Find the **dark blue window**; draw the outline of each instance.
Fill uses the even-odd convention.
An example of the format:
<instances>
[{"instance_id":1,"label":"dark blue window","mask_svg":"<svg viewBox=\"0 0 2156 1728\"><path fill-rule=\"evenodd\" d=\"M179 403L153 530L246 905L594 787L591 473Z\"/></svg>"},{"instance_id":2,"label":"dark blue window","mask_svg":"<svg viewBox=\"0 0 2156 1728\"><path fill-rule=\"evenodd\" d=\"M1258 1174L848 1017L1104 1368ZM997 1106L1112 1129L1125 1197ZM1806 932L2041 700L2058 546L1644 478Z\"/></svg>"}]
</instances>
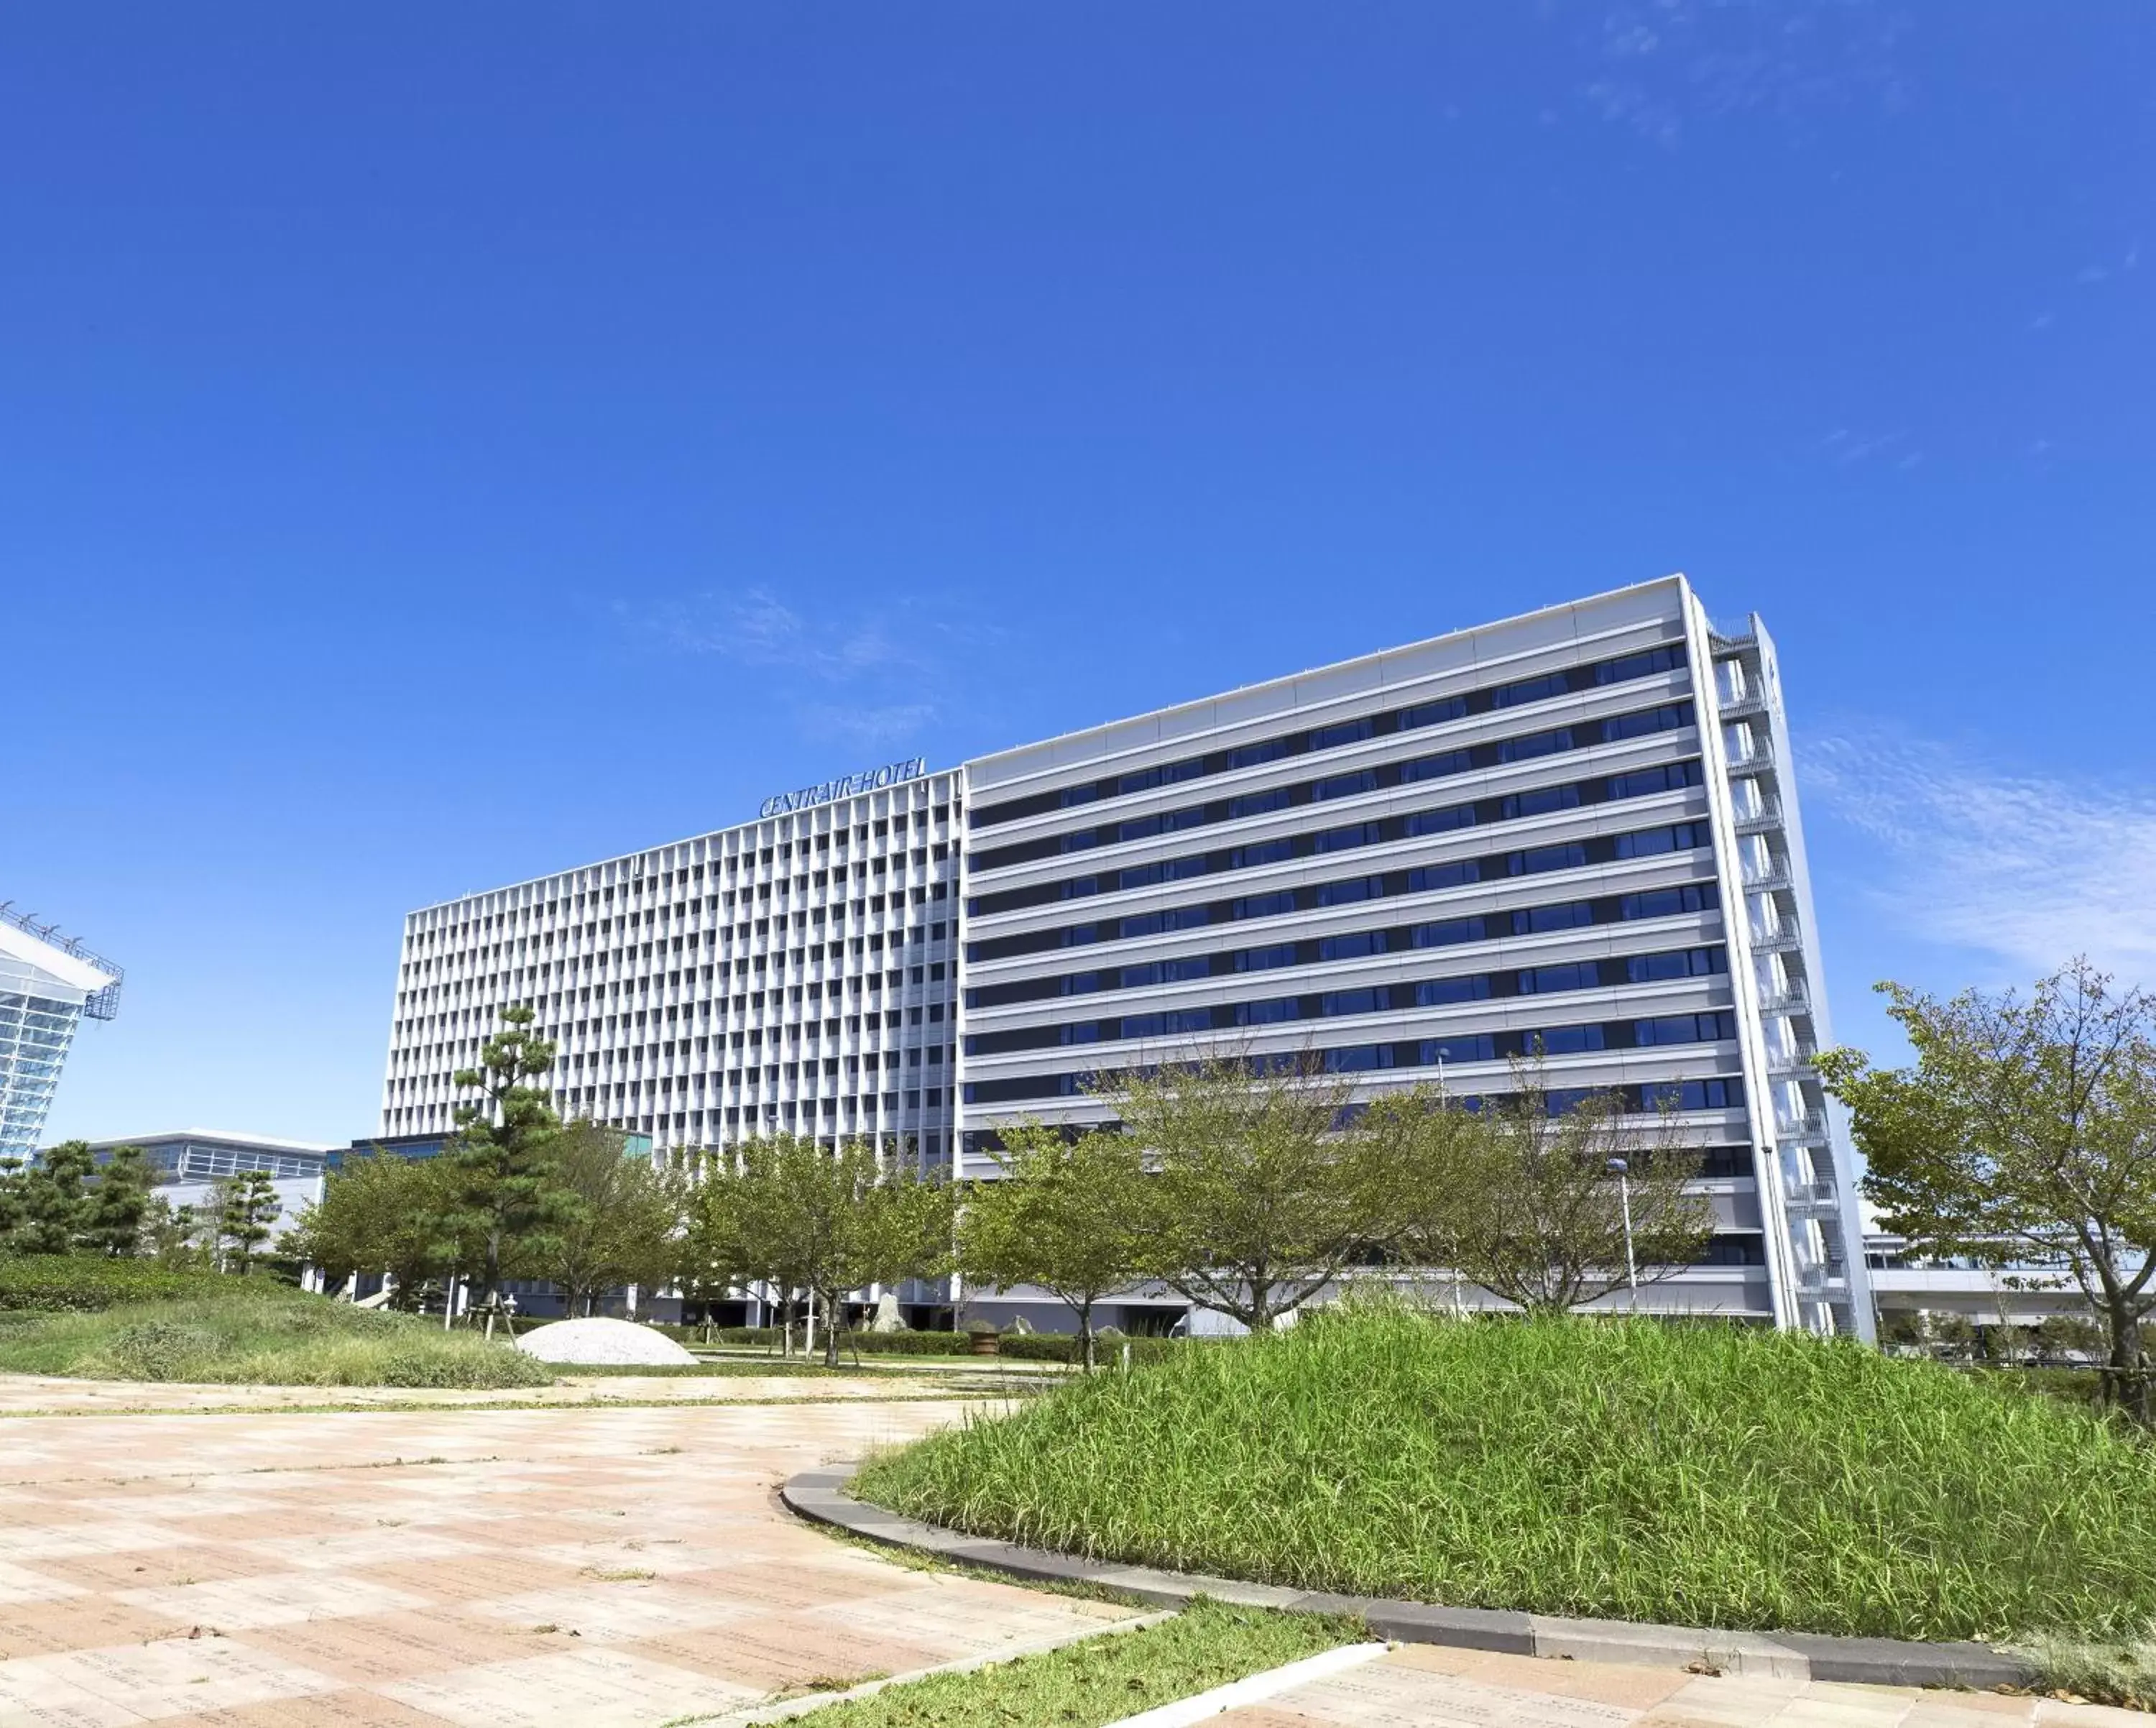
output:
<instances>
[{"instance_id":1,"label":"dark blue window","mask_svg":"<svg viewBox=\"0 0 2156 1728\"><path fill-rule=\"evenodd\" d=\"M1086 897L1100 892L1099 878L1089 876L1068 879L1060 884L1061 897L1066 899Z\"/></svg>"},{"instance_id":2,"label":"dark blue window","mask_svg":"<svg viewBox=\"0 0 2156 1728\"><path fill-rule=\"evenodd\" d=\"M1517 910L1512 914L1513 934L1525 934L1588 926L1594 923L1592 903L1586 901Z\"/></svg>"},{"instance_id":3,"label":"dark blue window","mask_svg":"<svg viewBox=\"0 0 2156 1728\"><path fill-rule=\"evenodd\" d=\"M1567 693L1570 687L1565 673L1556 672L1501 687L1492 693L1492 706L1500 708L1531 702Z\"/></svg>"},{"instance_id":4,"label":"dark blue window","mask_svg":"<svg viewBox=\"0 0 2156 1728\"><path fill-rule=\"evenodd\" d=\"M1096 971L1065 975L1060 981L1060 993L1066 995L1094 993L1102 989L1101 975Z\"/></svg>"},{"instance_id":5,"label":"dark blue window","mask_svg":"<svg viewBox=\"0 0 2156 1728\"><path fill-rule=\"evenodd\" d=\"M1574 746L1570 728L1559 728L1549 732L1507 740L1499 746L1498 755L1501 761L1507 763L1536 759L1548 754L1571 749Z\"/></svg>"},{"instance_id":6,"label":"dark blue window","mask_svg":"<svg viewBox=\"0 0 2156 1728\"><path fill-rule=\"evenodd\" d=\"M1284 738L1265 741L1237 748L1230 752L1229 759L1231 768L1240 769L1284 758L1291 753L1289 741Z\"/></svg>"},{"instance_id":7,"label":"dark blue window","mask_svg":"<svg viewBox=\"0 0 2156 1728\"><path fill-rule=\"evenodd\" d=\"M1416 1004L1419 1006L1443 1005L1471 1000L1488 999L1491 992L1490 980L1486 976L1477 975L1467 976L1424 981L1417 985Z\"/></svg>"},{"instance_id":8,"label":"dark blue window","mask_svg":"<svg viewBox=\"0 0 2156 1728\"><path fill-rule=\"evenodd\" d=\"M1248 971L1268 969L1296 964L1296 950L1293 944L1286 944L1240 951L1235 956L1237 970Z\"/></svg>"},{"instance_id":9,"label":"dark blue window","mask_svg":"<svg viewBox=\"0 0 2156 1728\"><path fill-rule=\"evenodd\" d=\"M1666 1083L1645 1088L1644 1106L1650 1110L1666 1108L1685 1111L1742 1107L1742 1088L1733 1081L1719 1078Z\"/></svg>"},{"instance_id":10,"label":"dark blue window","mask_svg":"<svg viewBox=\"0 0 2156 1728\"><path fill-rule=\"evenodd\" d=\"M1446 864L1419 867L1409 872L1408 887L1410 892L1434 891L1479 882L1481 877L1480 861L1470 859Z\"/></svg>"},{"instance_id":11,"label":"dark blue window","mask_svg":"<svg viewBox=\"0 0 2156 1728\"><path fill-rule=\"evenodd\" d=\"M1325 993L1322 1000L1322 1012L1327 1016L1352 1015L1383 1011L1390 1007L1389 990L1383 985L1355 990Z\"/></svg>"},{"instance_id":12,"label":"dark blue window","mask_svg":"<svg viewBox=\"0 0 2156 1728\"><path fill-rule=\"evenodd\" d=\"M1123 1017L1121 1035L1124 1039L1161 1037L1208 1030L1211 1024L1210 1010L1168 1011Z\"/></svg>"},{"instance_id":13,"label":"dark blue window","mask_svg":"<svg viewBox=\"0 0 2156 1728\"><path fill-rule=\"evenodd\" d=\"M1543 1054L1558 1055L1599 1051L1604 1047L1603 1029L1599 1024L1548 1028L1530 1035L1530 1047L1538 1046Z\"/></svg>"},{"instance_id":14,"label":"dark blue window","mask_svg":"<svg viewBox=\"0 0 2156 1728\"><path fill-rule=\"evenodd\" d=\"M1641 769L1612 776L1608 782L1608 797L1614 800L1645 795L1701 784L1700 764L1695 760Z\"/></svg>"},{"instance_id":15,"label":"dark blue window","mask_svg":"<svg viewBox=\"0 0 2156 1728\"><path fill-rule=\"evenodd\" d=\"M1394 1066L1393 1050L1391 1045L1369 1045L1330 1050L1325 1052L1324 1067L1329 1072L1361 1072L1389 1067Z\"/></svg>"},{"instance_id":16,"label":"dark blue window","mask_svg":"<svg viewBox=\"0 0 2156 1728\"><path fill-rule=\"evenodd\" d=\"M1568 991L1598 987L1599 980L1598 963L1589 961L1522 969L1517 977L1517 987L1521 994L1545 993L1553 991Z\"/></svg>"},{"instance_id":17,"label":"dark blue window","mask_svg":"<svg viewBox=\"0 0 2156 1728\"><path fill-rule=\"evenodd\" d=\"M1684 702L1603 720L1600 728L1602 742L1614 742L1679 728L1692 723L1691 704Z\"/></svg>"},{"instance_id":18,"label":"dark blue window","mask_svg":"<svg viewBox=\"0 0 2156 1728\"><path fill-rule=\"evenodd\" d=\"M1433 1065L1440 1062L1453 1062L1495 1060L1496 1054L1493 1035L1483 1034L1459 1034L1443 1038L1422 1041L1419 1054L1422 1065Z\"/></svg>"},{"instance_id":19,"label":"dark blue window","mask_svg":"<svg viewBox=\"0 0 2156 1728\"><path fill-rule=\"evenodd\" d=\"M1283 838L1235 848L1232 854L1232 868L1255 867L1291 857L1293 850L1291 841Z\"/></svg>"},{"instance_id":20,"label":"dark blue window","mask_svg":"<svg viewBox=\"0 0 2156 1728\"><path fill-rule=\"evenodd\" d=\"M1165 764L1123 775L1118 782L1118 792L1127 795L1194 779L1203 773L1203 760L1194 759Z\"/></svg>"},{"instance_id":21,"label":"dark blue window","mask_svg":"<svg viewBox=\"0 0 2156 1728\"><path fill-rule=\"evenodd\" d=\"M1065 809L1092 801L1100 795L1096 783L1089 782L1062 789L1060 796L1060 805Z\"/></svg>"},{"instance_id":22,"label":"dark blue window","mask_svg":"<svg viewBox=\"0 0 2156 1728\"><path fill-rule=\"evenodd\" d=\"M1121 824L1118 830L1118 838L1126 841L1150 837L1157 834L1178 831L1200 825L1205 819L1202 807L1162 813L1132 820Z\"/></svg>"},{"instance_id":23,"label":"dark blue window","mask_svg":"<svg viewBox=\"0 0 2156 1728\"><path fill-rule=\"evenodd\" d=\"M1264 791L1241 795L1230 801L1230 815L1236 818L1253 816L1289 806L1291 800L1290 788L1280 787Z\"/></svg>"},{"instance_id":24,"label":"dark blue window","mask_svg":"<svg viewBox=\"0 0 2156 1728\"><path fill-rule=\"evenodd\" d=\"M1318 904L1322 907L1353 903L1381 897L1383 892L1383 877L1369 877L1322 885L1318 891Z\"/></svg>"},{"instance_id":25,"label":"dark blue window","mask_svg":"<svg viewBox=\"0 0 2156 1728\"><path fill-rule=\"evenodd\" d=\"M1707 841L1707 831L1705 824L1687 823L1621 835L1616 837L1616 856L1621 859L1654 856L1674 851L1691 849Z\"/></svg>"},{"instance_id":26,"label":"dark blue window","mask_svg":"<svg viewBox=\"0 0 2156 1728\"><path fill-rule=\"evenodd\" d=\"M1475 825L1476 818L1476 809L1473 805L1463 805L1441 810L1414 813L1406 819L1405 828L1407 835L1416 836L1450 831Z\"/></svg>"},{"instance_id":27,"label":"dark blue window","mask_svg":"<svg viewBox=\"0 0 2156 1728\"><path fill-rule=\"evenodd\" d=\"M1373 723L1371 718L1365 717L1315 730L1310 734L1310 748L1313 750L1329 749L1362 741L1373 736Z\"/></svg>"},{"instance_id":28,"label":"dark blue window","mask_svg":"<svg viewBox=\"0 0 2156 1728\"><path fill-rule=\"evenodd\" d=\"M1686 884L1681 887L1636 892L1625 897L1620 908L1624 919L1650 918L1702 911L1715 905L1712 887L1697 884Z\"/></svg>"},{"instance_id":29,"label":"dark blue window","mask_svg":"<svg viewBox=\"0 0 2156 1728\"><path fill-rule=\"evenodd\" d=\"M1445 921L1423 923L1414 928L1414 942L1417 948L1444 946L1481 940L1485 935L1485 922L1481 917L1477 916Z\"/></svg>"},{"instance_id":30,"label":"dark blue window","mask_svg":"<svg viewBox=\"0 0 2156 1728\"><path fill-rule=\"evenodd\" d=\"M1584 867L1588 861L1585 846L1578 841L1526 850L1511 854L1508 859L1508 872L1515 876Z\"/></svg>"},{"instance_id":31,"label":"dark blue window","mask_svg":"<svg viewBox=\"0 0 2156 1728\"><path fill-rule=\"evenodd\" d=\"M1322 832L1316 836L1315 849L1318 853L1326 853L1376 843L1383 838L1382 825L1375 822L1353 825Z\"/></svg>"},{"instance_id":32,"label":"dark blue window","mask_svg":"<svg viewBox=\"0 0 2156 1728\"><path fill-rule=\"evenodd\" d=\"M1061 1044L1067 1045L1092 1043L1100 1038L1100 1023L1093 1021L1067 1024L1060 1028Z\"/></svg>"},{"instance_id":33,"label":"dark blue window","mask_svg":"<svg viewBox=\"0 0 2156 1728\"><path fill-rule=\"evenodd\" d=\"M1289 997L1238 1005L1236 1011L1236 1023L1241 1026L1268 1024L1294 1020L1299 1016L1299 999Z\"/></svg>"},{"instance_id":34,"label":"dark blue window","mask_svg":"<svg viewBox=\"0 0 2156 1728\"><path fill-rule=\"evenodd\" d=\"M1235 902L1235 915L1238 919L1268 917L1292 912L1295 908L1295 895L1291 890L1266 894L1243 897Z\"/></svg>"},{"instance_id":35,"label":"dark blue window","mask_svg":"<svg viewBox=\"0 0 2156 1728\"><path fill-rule=\"evenodd\" d=\"M1327 961L1358 959L1386 953L1388 945L1386 933L1383 931L1348 933L1319 939L1319 959Z\"/></svg>"},{"instance_id":36,"label":"dark blue window","mask_svg":"<svg viewBox=\"0 0 2156 1728\"><path fill-rule=\"evenodd\" d=\"M1416 728L1463 717L1468 711L1465 697L1453 697L1425 702L1404 711L1401 715L1399 723L1402 729Z\"/></svg>"},{"instance_id":37,"label":"dark blue window","mask_svg":"<svg viewBox=\"0 0 2156 1728\"><path fill-rule=\"evenodd\" d=\"M1704 948L1626 957L1626 973L1628 983L1646 983L1719 972L1726 969L1726 955L1720 949Z\"/></svg>"},{"instance_id":38,"label":"dark blue window","mask_svg":"<svg viewBox=\"0 0 2156 1728\"><path fill-rule=\"evenodd\" d=\"M1313 789L1313 798L1322 800L1353 795L1374 790L1377 785L1377 777L1373 769L1331 777L1317 783Z\"/></svg>"},{"instance_id":39,"label":"dark blue window","mask_svg":"<svg viewBox=\"0 0 2156 1728\"><path fill-rule=\"evenodd\" d=\"M1598 664L1594 670L1598 685L1629 681L1682 667L1686 664L1682 649L1675 646L1666 645Z\"/></svg>"},{"instance_id":40,"label":"dark blue window","mask_svg":"<svg viewBox=\"0 0 2156 1728\"><path fill-rule=\"evenodd\" d=\"M1127 918L1121 921L1121 934L1126 938L1152 935L1172 930L1204 926L1208 922L1208 909L1203 906L1168 909L1162 912Z\"/></svg>"},{"instance_id":41,"label":"dark blue window","mask_svg":"<svg viewBox=\"0 0 2156 1728\"><path fill-rule=\"evenodd\" d=\"M1689 1044L1735 1036L1733 1014L1710 1013L1642 1019L1635 1023L1635 1042L1642 1046L1661 1044Z\"/></svg>"},{"instance_id":42,"label":"dark blue window","mask_svg":"<svg viewBox=\"0 0 2156 1728\"><path fill-rule=\"evenodd\" d=\"M1579 789L1574 784L1566 784L1509 795L1503 801L1503 815L1507 820L1576 807L1580 804Z\"/></svg>"},{"instance_id":43,"label":"dark blue window","mask_svg":"<svg viewBox=\"0 0 2156 1728\"><path fill-rule=\"evenodd\" d=\"M1205 860L1200 856L1168 860L1122 870L1119 874L1119 885L1125 890L1187 878L1204 873Z\"/></svg>"},{"instance_id":44,"label":"dark blue window","mask_svg":"<svg viewBox=\"0 0 2156 1728\"><path fill-rule=\"evenodd\" d=\"M1399 773L1404 784L1432 778L1445 777L1466 771L1473 766L1471 753L1461 748L1439 755L1416 759L1403 764Z\"/></svg>"}]
</instances>

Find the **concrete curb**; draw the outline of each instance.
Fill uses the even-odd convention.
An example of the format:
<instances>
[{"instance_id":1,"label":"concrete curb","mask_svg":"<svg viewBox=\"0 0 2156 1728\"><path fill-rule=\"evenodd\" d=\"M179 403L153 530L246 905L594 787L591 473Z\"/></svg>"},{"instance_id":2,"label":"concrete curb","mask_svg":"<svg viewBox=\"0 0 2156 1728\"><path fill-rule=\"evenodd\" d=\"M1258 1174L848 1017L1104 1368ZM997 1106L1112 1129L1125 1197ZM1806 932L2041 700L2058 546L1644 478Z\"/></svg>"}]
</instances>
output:
<instances>
[{"instance_id":1,"label":"concrete curb","mask_svg":"<svg viewBox=\"0 0 2156 1728\"><path fill-rule=\"evenodd\" d=\"M844 1490L857 1465L796 1474L780 1490L786 1504L798 1515L887 1545L914 1550L1030 1581L1085 1582L1113 1589L1162 1607L1181 1606L1200 1594L1221 1601L1293 1611L1358 1614L1375 1633L1389 1639L1552 1658L1709 1669L1723 1673L1888 1685L1983 1688L2032 1685L2037 1675L2027 1662L1975 1643L1925 1643L1786 1633L1769 1634L1564 1617L1322 1593L1085 1559L967 1535L906 1518L853 1498Z\"/></svg>"}]
</instances>

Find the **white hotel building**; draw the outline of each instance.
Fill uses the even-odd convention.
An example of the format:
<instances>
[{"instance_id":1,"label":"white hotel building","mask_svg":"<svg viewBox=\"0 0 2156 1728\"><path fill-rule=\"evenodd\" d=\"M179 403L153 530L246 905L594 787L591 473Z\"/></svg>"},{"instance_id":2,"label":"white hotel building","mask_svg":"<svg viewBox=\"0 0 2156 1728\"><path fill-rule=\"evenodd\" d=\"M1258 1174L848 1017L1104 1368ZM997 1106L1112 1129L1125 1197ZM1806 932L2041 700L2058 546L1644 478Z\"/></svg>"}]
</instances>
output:
<instances>
[{"instance_id":1,"label":"white hotel building","mask_svg":"<svg viewBox=\"0 0 2156 1728\"><path fill-rule=\"evenodd\" d=\"M1849 1142L1808 1061L1830 1038L1774 650L1759 622L1717 630L1680 576L995 754L867 791L844 782L772 802L756 822L415 913L407 919L383 1104L384 1136L438 1134L450 1126L452 1071L473 1061L501 1004L529 1000L563 1051L553 1077L561 1108L652 1134L660 1149L728 1145L761 1132L877 1135L972 1176L993 1173L986 1137L1022 1115L1076 1123L1101 1116L1086 1075L1199 1049L1318 1053L1367 1095L1439 1078L1456 1095L1504 1089L1511 1057L1540 1042L1558 1087L1620 1089L1645 1111L1671 1101L1700 1144L1718 1226L1707 1260L1652 1291L1651 1304L1869 1335L1873 1324Z\"/></svg>"}]
</instances>

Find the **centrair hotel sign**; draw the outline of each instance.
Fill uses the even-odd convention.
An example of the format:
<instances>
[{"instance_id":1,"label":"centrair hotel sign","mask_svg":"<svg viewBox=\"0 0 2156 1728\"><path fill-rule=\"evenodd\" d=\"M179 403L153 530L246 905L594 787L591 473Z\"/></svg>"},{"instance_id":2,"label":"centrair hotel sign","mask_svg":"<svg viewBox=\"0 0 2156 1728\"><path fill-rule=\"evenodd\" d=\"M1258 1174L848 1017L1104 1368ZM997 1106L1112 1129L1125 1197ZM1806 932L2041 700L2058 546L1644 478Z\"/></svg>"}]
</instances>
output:
<instances>
[{"instance_id":1,"label":"centrair hotel sign","mask_svg":"<svg viewBox=\"0 0 2156 1728\"><path fill-rule=\"evenodd\" d=\"M759 815L767 817L887 787L922 776L926 773L925 757L916 757L767 798L760 807Z\"/></svg>"}]
</instances>

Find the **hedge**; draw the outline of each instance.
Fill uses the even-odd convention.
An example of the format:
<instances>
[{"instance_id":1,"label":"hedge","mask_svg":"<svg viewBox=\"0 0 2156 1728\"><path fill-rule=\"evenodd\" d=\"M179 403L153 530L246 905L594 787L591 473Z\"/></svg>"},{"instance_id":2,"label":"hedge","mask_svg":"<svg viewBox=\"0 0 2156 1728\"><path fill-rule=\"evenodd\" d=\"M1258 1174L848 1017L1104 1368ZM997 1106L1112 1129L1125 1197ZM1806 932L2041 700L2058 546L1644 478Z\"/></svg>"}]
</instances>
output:
<instances>
[{"instance_id":1,"label":"hedge","mask_svg":"<svg viewBox=\"0 0 2156 1728\"><path fill-rule=\"evenodd\" d=\"M177 1270L146 1261L79 1256L28 1256L0 1260L0 1310L95 1312L125 1304L188 1299L228 1300L274 1299L292 1296L292 1287L263 1272L247 1278L207 1271Z\"/></svg>"}]
</instances>

